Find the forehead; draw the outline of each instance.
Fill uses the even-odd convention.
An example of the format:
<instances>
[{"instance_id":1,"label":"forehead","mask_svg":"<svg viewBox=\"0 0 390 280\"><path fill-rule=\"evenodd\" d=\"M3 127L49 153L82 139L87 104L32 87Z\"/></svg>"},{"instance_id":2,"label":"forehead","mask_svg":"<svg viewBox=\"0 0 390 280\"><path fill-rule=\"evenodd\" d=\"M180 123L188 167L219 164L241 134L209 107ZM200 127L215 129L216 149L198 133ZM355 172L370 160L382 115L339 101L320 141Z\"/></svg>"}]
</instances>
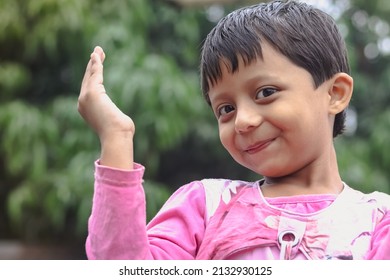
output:
<instances>
[{"instance_id":1,"label":"forehead","mask_svg":"<svg viewBox=\"0 0 390 280\"><path fill-rule=\"evenodd\" d=\"M221 59L219 63L220 71L220 76L214 83L210 83L209 93L210 102L217 95L228 92L232 90L250 88L256 85L266 85L275 86L279 84L284 84L296 82L301 82L307 80L314 85L312 75L305 69L295 64L288 58L268 44L263 44L262 49L262 57L258 57L250 62L245 61L242 57L238 56L238 64L236 69L233 69L231 63L226 59Z\"/></svg>"},{"instance_id":2,"label":"forehead","mask_svg":"<svg viewBox=\"0 0 390 280\"><path fill-rule=\"evenodd\" d=\"M285 56L268 43L264 41L261 45L262 52L250 60L249 58L238 54L236 55L237 63L228 58L224 57L220 58L217 66L220 74L216 81L210 82L209 80L210 88L218 84L225 79L231 79L238 75L235 74L246 68L251 68L252 71L261 72L274 72L281 71L288 65L294 64ZM257 73L248 71L245 76L249 76Z\"/></svg>"}]
</instances>

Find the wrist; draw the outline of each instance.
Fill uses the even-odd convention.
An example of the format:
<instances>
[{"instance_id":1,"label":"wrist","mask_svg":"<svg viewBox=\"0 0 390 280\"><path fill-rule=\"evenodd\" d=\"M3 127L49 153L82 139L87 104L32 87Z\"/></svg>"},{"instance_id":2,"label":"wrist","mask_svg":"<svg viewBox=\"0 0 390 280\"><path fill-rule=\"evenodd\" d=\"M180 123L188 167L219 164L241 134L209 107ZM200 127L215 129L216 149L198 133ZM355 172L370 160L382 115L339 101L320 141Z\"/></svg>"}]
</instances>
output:
<instances>
[{"instance_id":1,"label":"wrist","mask_svg":"<svg viewBox=\"0 0 390 280\"><path fill-rule=\"evenodd\" d=\"M101 139L101 152L100 163L103 165L116 168L128 170L133 170L133 139L134 133L131 132L121 133L115 133L105 137Z\"/></svg>"}]
</instances>

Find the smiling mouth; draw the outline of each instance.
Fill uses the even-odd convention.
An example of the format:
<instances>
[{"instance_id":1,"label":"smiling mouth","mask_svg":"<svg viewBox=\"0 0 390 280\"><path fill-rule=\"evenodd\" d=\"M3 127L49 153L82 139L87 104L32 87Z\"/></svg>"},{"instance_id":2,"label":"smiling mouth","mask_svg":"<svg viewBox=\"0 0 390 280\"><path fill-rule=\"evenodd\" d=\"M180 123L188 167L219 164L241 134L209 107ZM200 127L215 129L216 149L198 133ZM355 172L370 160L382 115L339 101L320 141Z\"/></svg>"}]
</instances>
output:
<instances>
[{"instance_id":1,"label":"smiling mouth","mask_svg":"<svg viewBox=\"0 0 390 280\"><path fill-rule=\"evenodd\" d=\"M252 145L245 149L245 152L249 154L253 154L258 152L264 149L270 145L274 140L274 138L271 139L259 142L253 145Z\"/></svg>"}]
</instances>

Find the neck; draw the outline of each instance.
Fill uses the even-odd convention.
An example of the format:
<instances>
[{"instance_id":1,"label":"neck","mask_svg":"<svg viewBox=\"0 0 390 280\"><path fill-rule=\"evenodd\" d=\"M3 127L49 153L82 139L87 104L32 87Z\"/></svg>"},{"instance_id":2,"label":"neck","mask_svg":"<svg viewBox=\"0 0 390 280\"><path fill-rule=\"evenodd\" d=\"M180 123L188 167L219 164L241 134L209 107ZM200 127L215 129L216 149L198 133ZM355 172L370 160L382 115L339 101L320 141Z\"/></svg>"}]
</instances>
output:
<instances>
[{"instance_id":1,"label":"neck","mask_svg":"<svg viewBox=\"0 0 390 280\"><path fill-rule=\"evenodd\" d=\"M291 174L280 177L265 177L265 181L261 188L264 196L269 197L288 196L308 194L338 194L343 190L343 185L338 168L336 154L334 147L332 147L328 153L313 161Z\"/></svg>"}]
</instances>

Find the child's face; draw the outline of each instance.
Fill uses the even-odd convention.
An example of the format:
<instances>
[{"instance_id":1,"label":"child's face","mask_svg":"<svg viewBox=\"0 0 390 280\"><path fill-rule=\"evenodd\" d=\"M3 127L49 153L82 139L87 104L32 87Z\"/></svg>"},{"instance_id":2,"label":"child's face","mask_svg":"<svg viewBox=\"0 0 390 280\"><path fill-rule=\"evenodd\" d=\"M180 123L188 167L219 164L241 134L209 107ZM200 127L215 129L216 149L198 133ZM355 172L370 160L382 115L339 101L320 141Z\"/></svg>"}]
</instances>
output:
<instances>
[{"instance_id":1,"label":"child's face","mask_svg":"<svg viewBox=\"0 0 390 280\"><path fill-rule=\"evenodd\" d=\"M294 64L267 44L262 44L263 59L258 59L246 67L240 60L239 70L232 75L222 62L222 79L215 85L210 88L209 95L212 107L218 120L220 138L223 145L236 161L242 165L264 176L271 177L279 177L289 175L316 164L325 164L329 158L330 148L332 144L332 129L334 116L329 113L330 97L328 93L329 89L329 83L325 82L315 90L310 73Z\"/></svg>"}]
</instances>

